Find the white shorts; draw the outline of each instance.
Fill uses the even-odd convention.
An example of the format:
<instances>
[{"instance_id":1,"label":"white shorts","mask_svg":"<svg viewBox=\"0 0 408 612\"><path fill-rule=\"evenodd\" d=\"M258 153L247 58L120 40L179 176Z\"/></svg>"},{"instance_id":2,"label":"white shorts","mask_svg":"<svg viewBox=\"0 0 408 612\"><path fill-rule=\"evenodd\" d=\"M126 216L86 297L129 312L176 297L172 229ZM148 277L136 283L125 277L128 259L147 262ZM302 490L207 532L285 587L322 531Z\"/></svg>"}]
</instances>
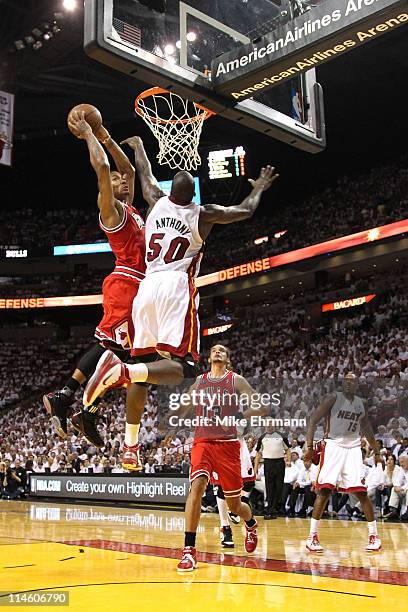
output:
<instances>
[{"instance_id":1,"label":"white shorts","mask_svg":"<svg viewBox=\"0 0 408 612\"><path fill-rule=\"evenodd\" d=\"M327 488L332 489L336 488L341 492L362 492L367 490L362 477L362 469L363 463L361 450L360 446L349 448L340 446L330 439L324 440L324 448L321 454L318 474L315 487L316 489Z\"/></svg>"},{"instance_id":2,"label":"white shorts","mask_svg":"<svg viewBox=\"0 0 408 612\"><path fill-rule=\"evenodd\" d=\"M240 439L240 452L241 472L241 476L244 483L247 482L255 481L254 471L250 455L246 441L244 439ZM215 471L212 474L211 482L216 485L219 485L218 475Z\"/></svg>"},{"instance_id":3,"label":"white shorts","mask_svg":"<svg viewBox=\"0 0 408 612\"><path fill-rule=\"evenodd\" d=\"M175 356L184 357L190 353L196 362L199 357L199 321L198 316L199 296L193 279L183 272L175 271L153 272L146 276L140 284L138 292L133 302L132 317L135 330L132 355L138 356L159 351L167 352Z\"/></svg>"}]
</instances>

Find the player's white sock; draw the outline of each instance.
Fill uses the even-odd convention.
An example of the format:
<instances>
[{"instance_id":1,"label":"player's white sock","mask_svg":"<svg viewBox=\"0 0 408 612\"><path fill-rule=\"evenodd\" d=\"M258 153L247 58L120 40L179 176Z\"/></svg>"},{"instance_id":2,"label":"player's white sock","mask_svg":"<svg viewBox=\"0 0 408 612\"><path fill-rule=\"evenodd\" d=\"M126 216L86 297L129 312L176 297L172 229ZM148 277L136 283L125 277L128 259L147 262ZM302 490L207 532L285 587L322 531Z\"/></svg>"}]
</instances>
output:
<instances>
[{"instance_id":1,"label":"player's white sock","mask_svg":"<svg viewBox=\"0 0 408 612\"><path fill-rule=\"evenodd\" d=\"M309 535L311 536L318 533L318 526L319 520L317 519L311 518L311 522Z\"/></svg>"},{"instance_id":2,"label":"player's white sock","mask_svg":"<svg viewBox=\"0 0 408 612\"><path fill-rule=\"evenodd\" d=\"M375 520L371 522L367 522L368 527L369 535L378 535L377 528L377 524Z\"/></svg>"},{"instance_id":3,"label":"player's white sock","mask_svg":"<svg viewBox=\"0 0 408 612\"><path fill-rule=\"evenodd\" d=\"M130 379L132 383L142 382L146 382L148 375L148 369L145 363L140 363L138 364L126 364L129 374Z\"/></svg>"},{"instance_id":4,"label":"player's white sock","mask_svg":"<svg viewBox=\"0 0 408 612\"><path fill-rule=\"evenodd\" d=\"M218 508L221 527L226 527L230 526L228 512L228 507L225 499L221 499L217 496L217 504Z\"/></svg>"},{"instance_id":5,"label":"player's white sock","mask_svg":"<svg viewBox=\"0 0 408 612\"><path fill-rule=\"evenodd\" d=\"M136 445L138 441L138 437L140 426L140 424L132 424L126 423L125 434L125 444L128 446L134 446Z\"/></svg>"}]
</instances>

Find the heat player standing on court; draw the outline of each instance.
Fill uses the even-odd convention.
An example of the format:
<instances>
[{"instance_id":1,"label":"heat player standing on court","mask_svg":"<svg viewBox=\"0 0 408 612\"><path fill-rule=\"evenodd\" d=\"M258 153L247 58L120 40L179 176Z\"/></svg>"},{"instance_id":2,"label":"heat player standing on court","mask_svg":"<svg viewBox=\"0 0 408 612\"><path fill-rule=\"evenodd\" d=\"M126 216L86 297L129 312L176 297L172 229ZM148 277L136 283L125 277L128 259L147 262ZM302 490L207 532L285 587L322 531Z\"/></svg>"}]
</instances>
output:
<instances>
[{"instance_id":1,"label":"heat player standing on court","mask_svg":"<svg viewBox=\"0 0 408 612\"><path fill-rule=\"evenodd\" d=\"M108 159L100 143L83 116L75 113L70 122L70 126L77 137L86 141L90 156L91 163L97 175L99 191L98 200L100 226L106 235L116 260L113 272L106 277L102 286L104 315L95 332L98 343L92 346L79 361L76 369L61 390L44 395L43 401L60 436L65 438L67 434L67 417L70 405L74 402L75 391L94 372L97 362L108 347L119 354L126 355L131 347L133 338L133 324L131 314L133 300L145 275L145 248L144 221L132 204L134 193L134 168L118 145L112 139L106 129L102 126L96 134L112 155L119 171L111 172ZM133 470L139 469L137 438L140 420L146 400L146 389L140 385L131 385L128 390L126 410L127 414L123 462L124 468ZM89 410L78 413L72 417L73 426L87 437L89 441L99 448L104 444L95 425L96 406L92 406Z\"/></svg>"},{"instance_id":2,"label":"heat player standing on court","mask_svg":"<svg viewBox=\"0 0 408 612\"><path fill-rule=\"evenodd\" d=\"M134 137L126 141L135 151L135 163L141 183L144 197L149 206L146 224L146 277L142 282L133 306L133 319L135 331L133 355L142 355L156 352L163 358L153 364L124 364L109 350L101 357L96 370L85 389L84 404L90 406L107 388L129 382L146 382L154 384L178 384L186 377L194 378L196 374L195 365L199 352L198 294L194 281L198 271L204 243L214 224L227 224L251 218L260 202L262 193L267 190L278 176L273 167L262 168L259 178L251 181L252 191L239 205L224 207L213 204L199 206L194 203L194 180L190 173L183 171L173 177L170 197L164 195L152 173L151 166L139 137Z\"/></svg>"},{"instance_id":3,"label":"heat player standing on court","mask_svg":"<svg viewBox=\"0 0 408 612\"><path fill-rule=\"evenodd\" d=\"M337 488L340 493L353 493L360 502L368 524L369 536L366 551L378 551L381 547L381 541L377 533L377 527L371 502L367 495L367 488L361 477L363 465L360 430L367 439L371 447L375 451L376 459L380 460L377 444L362 399L356 395L358 381L355 375L350 373L345 376L342 391L333 393L327 396L311 418L307 433L307 450L303 457L305 461L313 458L313 437L317 425L322 418L326 419L326 435L321 454L318 475L315 485L317 496L313 510L310 531L306 546L309 551L319 553L324 552L318 537L318 524L333 489Z\"/></svg>"},{"instance_id":4,"label":"heat player standing on court","mask_svg":"<svg viewBox=\"0 0 408 612\"><path fill-rule=\"evenodd\" d=\"M267 411L260 408L252 408L252 399L254 391L245 378L226 368L229 361L229 350L222 345L216 345L211 348L209 361L212 370L199 376L189 390L191 400L188 405L184 402L177 411L173 412L172 416L184 416L192 410L200 420L195 430L191 455L190 478L191 486L185 509L185 540L181 559L177 568L179 572L193 571L197 566L196 535L201 513L201 500L208 484L215 473L230 511L242 518L245 522L246 535L245 540L245 551L250 553L255 551L258 539L256 528L257 524L247 498L241 498L243 482L240 455L241 447L238 437L236 420L248 419L253 415L262 416ZM246 406L246 411L240 412L240 401Z\"/></svg>"}]
</instances>

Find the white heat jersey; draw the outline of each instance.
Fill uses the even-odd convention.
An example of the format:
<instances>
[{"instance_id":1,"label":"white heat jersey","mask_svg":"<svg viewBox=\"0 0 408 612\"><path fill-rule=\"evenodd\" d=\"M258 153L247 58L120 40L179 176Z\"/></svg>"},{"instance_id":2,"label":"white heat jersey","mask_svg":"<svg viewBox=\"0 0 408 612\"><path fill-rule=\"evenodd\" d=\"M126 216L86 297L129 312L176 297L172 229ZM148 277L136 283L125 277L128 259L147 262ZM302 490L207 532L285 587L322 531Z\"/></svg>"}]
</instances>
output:
<instances>
[{"instance_id":1,"label":"white heat jersey","mask_svg":"<svg viewBox=\"0 0 408 612\"><path fill-rule=\"evenodd\" d=\"M355 447L361 445L360 430L360 423L365 414L365 410L363 402L361 398L356 396L351 400L347 399L342 392L336 392L336 400L328 416L328 422L327 437L341 446L349 448Z\"/></svg>"},{"instance_id":2,"label":"white heat jersey","mask_svg":"<svg viewBox=\"0 0 408 612\"><path fill-rule=\"evenodd\" d=\"M200 207L194 203L184 205L176 204L168 196L160 198L147 218L145 231L146 239L146 275L156 272L171 271L178 271L185 272L194 278L198 274L203 242L199 234L198 227L200 211Z\"/></svg>"}]
</instances>

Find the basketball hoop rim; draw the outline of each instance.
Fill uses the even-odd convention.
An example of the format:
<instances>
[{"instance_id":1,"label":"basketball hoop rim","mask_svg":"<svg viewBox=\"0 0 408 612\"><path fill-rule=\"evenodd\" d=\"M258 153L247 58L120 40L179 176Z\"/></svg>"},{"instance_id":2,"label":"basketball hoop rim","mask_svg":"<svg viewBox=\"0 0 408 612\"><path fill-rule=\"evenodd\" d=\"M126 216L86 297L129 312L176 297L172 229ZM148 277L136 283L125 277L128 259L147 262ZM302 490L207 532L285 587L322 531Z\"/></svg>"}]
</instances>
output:
<instances>
[{"instance_id":1,"label":"basketball hoop rim","mask_svg":"<svg viewBox=\"0 0 408 612\"><path fill-rule=\"evenodd\" d=\"M195 106L203 112L201 112L189 118L183 119L164 119L159 117L155 118L149 116L149 121L165 125L168 124L188 124L196 122L194 121L206 120L210 117L217 114L198 103L194 102ZM152 87L140 93L135 100L135 112L144 119L147 113L138 105L140 101L152 96L162 94L173 94L173 92L160 87ZM178 93L173 95L179 95Z\"/></svg>"}]
</instances>

